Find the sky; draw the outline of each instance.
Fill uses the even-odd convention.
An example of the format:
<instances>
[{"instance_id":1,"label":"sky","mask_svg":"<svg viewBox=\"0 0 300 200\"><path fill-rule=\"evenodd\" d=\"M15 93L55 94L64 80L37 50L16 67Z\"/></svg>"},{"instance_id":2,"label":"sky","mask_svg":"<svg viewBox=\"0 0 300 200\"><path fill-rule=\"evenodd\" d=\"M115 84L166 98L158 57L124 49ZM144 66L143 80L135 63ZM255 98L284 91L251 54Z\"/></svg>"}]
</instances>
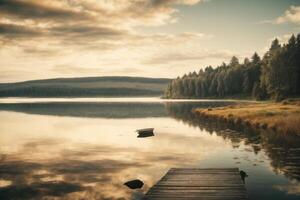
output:
<instances>
[{"instance_id":1,"label":"sky","mask_svg":"<svg viewBox=\"0 0 300 200\"><path fill-rule=\"evenodd\" d=\"M245 57L250 57L255 52L262 56L274 38L278 38L282 43L286 42L291 35L300 33L300 0L137 0L0 0L0 82L10 82L61 77L114 76L134 76L175 78L191 71L197 71L209 65L216 66L224 62L228 62L232 56L237 56L242 62Z\"/></svg>"}]
</instances>

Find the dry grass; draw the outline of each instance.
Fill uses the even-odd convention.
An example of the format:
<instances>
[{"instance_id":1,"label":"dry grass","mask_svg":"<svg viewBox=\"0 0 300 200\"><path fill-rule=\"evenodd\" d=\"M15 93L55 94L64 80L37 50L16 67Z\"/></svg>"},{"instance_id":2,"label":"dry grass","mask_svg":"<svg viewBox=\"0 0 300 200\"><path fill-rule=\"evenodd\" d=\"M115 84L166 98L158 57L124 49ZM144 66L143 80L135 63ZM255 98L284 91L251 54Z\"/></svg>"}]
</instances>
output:
<instances>
[{"instance_id":1,"label":"dry grass","mask_svg":"<svg viewBox=\"0 0 300 200\"><path fill-rule=\"evenodd\" d=\"M195 112L200 114L204 116L213 117L227 121L237 123L242 123L253 126L261 128L267 128L271 129L285 133L295 133L300 134L300 102L285 102L283 103L261 103L242 105L238 105L216 108L208 110L209 109L196 109Z\"/></svg>"}]
</instances>

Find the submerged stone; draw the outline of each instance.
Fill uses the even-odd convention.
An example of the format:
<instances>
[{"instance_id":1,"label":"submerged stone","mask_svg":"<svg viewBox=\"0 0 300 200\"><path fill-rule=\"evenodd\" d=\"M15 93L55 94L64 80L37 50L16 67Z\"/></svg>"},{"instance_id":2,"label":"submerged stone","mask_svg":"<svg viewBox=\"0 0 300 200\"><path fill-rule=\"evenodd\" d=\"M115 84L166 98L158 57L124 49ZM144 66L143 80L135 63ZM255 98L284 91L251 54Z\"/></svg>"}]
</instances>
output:
<instances>
[{"instance_id":1,"label":"submerged stone","mask_svg":"<svg viewBox=\"0 0 300 200\"><path fill-rule=\"evenodd\" d=\"M123 185L125 185L131 189L137 189L142 188L144 184L141 180L137 179L133 180L123 183L125 184Z\"/></svg>"}]
</instances>

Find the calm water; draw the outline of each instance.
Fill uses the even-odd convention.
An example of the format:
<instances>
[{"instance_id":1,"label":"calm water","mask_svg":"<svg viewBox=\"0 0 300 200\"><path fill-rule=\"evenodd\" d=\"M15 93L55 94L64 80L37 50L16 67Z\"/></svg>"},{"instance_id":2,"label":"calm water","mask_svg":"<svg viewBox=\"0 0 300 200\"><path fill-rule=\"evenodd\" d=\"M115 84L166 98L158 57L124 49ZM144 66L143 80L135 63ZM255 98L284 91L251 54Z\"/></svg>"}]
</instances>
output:
<instances>
[{"instance_id":1,"label":"calm water","mask_svg":"<svg viewBox=\"0 0 300 200\"><path fill-rule=\"evenodd\" d=\"M155 99L139 99L122 101L121 99L97 100L58 100L51 102L40 100L34 102L30 99L2 99L0 105L0 199L101 199L105 200L140 199L145 191L157 181L172 167L237 167L247 172L249 176L246 180L246 185L250 198L255 200L264 199L300 199L300 136L287 136L271 133L255 133L250 130L244 130L213 122L208 122L197 118L190 112L193 107L211 107L237 103L235 102L216 102L212 101L188 102L165 102ZM123 186L124 182L138 178L145 183L143 189L133 191ZM155 137L138 138L134 130L147 127L155 127Z\"/></svg>"}]
</instances>

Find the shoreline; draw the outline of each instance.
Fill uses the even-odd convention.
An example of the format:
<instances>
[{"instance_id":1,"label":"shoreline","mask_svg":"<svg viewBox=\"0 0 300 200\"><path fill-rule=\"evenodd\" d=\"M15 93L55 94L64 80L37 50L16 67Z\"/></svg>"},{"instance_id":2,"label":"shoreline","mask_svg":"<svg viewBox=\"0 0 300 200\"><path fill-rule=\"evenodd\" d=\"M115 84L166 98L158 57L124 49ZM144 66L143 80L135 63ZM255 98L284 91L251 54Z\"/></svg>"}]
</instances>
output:
<instances>
[{"instance_id":1,"label":"shoreline","mask_svg":"<svg viewBox=\"0 0 300 200\"><path fill-rule=\"evenodd\" d=\"M35 97L0 97L0 104L9 103L33 103L54 102L141 102L158 103L179 102L236 102L255 103L259 103L258 101L250 100L246 100L240 99L242 100L234 99L164 99L159 96L137 96L129 97L123 96L125 97L65 97L47 97L43 98Z\"/></svg>"},{"instance_id":2,"label":"shoreline","mask_svg":"<svg viewBox=\"0 0 300 200\"><path fill-rule=\"evenodd\" d=\"M277 103L272 102L254 103L233 105L222 107L201 109L197 109L193 110L194 113L203 118L207 118L221 121L237 125L242 125L253 128L260 129L268 129L276 132L280 132L286 134L300 134L300 101L296 101L292 102L288 101Z\"/></svg>"}]
</instances>

